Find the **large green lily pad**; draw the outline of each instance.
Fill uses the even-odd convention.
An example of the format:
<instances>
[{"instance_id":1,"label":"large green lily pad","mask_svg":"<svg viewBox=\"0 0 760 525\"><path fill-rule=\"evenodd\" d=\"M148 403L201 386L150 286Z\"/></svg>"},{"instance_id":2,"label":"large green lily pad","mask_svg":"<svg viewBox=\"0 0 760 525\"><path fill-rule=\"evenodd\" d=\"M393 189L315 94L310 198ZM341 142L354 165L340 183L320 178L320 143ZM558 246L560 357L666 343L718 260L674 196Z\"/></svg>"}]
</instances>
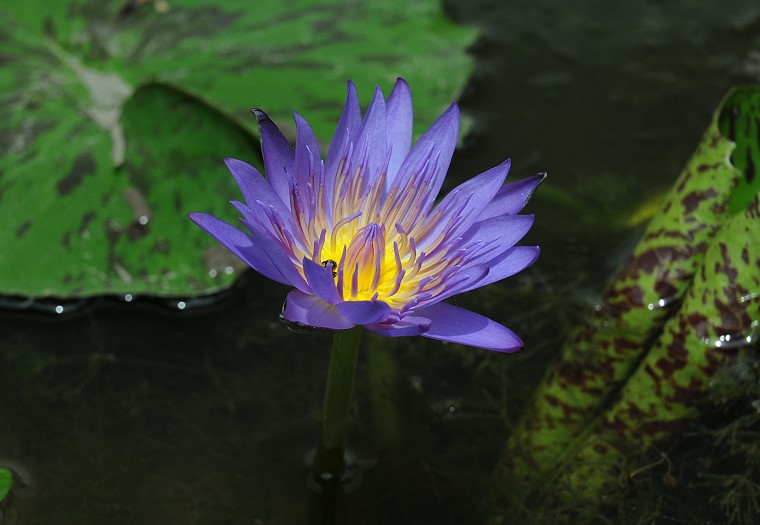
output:
<instances>
[{"instance_id":1,"label":"large green lily pad","mask_svg":"<svg viewBox=\"0 0 760 525\"><path fill-rule=\"evenodd\" d=\"M366 103L376 82L387 91L397 76L405 76L414 90L418 132L432 121L456 95L472 68L463 48L473 40L474 31L456 26L443 17L437 0L335 3L226 0L221 6L209 0L174 2L126 0L50 2L39 0L7 0L0 8L0 195L0 295L75 297L112 293L143 293L168 296L207 294L231 283L234 265L213 249L214 242L187 222L188 211L210 211L233 221L223 203L239 196L220 159L234 155L257 164L258 152L255 125L247 110L253 105L266 109L275 120L288 125L292 108L308 118L321 141L328 142L341 107L347 78L355 80Z\"/></svg>"}]
</instances>

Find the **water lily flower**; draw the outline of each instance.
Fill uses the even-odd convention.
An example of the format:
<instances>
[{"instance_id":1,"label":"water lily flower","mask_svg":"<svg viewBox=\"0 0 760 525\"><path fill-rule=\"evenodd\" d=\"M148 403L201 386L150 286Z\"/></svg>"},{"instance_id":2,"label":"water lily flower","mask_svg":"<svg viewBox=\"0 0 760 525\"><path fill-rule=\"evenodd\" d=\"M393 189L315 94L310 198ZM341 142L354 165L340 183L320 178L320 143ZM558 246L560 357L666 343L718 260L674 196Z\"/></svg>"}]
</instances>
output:
<instances>
[{"instance_id":1,"label":"water lily flower","mask_svg":"<svg viewBox=\"0 0 760 525\"><path fill-rule=\"evenodd\" d=\"M241 214L246 233L208 214L192 213L190 218L260 274L294 288L288 295L281 316L292 323L335 330L347 330L359 325L372 332L386 336L420 336L499 351L514 351L523 346L521 340L506 327L482 315L442 302L447 298L509 277L533 263L539 254L538 246L514 246L533 225L533 215L517 215L545 174L504 185L510 165L509 160L465 182L435 204L456 145L459 128L459 109L454 102L412 146L412 97L406 81L399 79L386 101L379 87L363 118L354 84L349 82L346 102L324 162L321 158L317 139L306 121L295 112L296 140L294 149L263 111L254 110L260 130L266 178L250 164L230 158L225 161L239 186L246 203L232 202Z\"/></svg>"}]
</instances>

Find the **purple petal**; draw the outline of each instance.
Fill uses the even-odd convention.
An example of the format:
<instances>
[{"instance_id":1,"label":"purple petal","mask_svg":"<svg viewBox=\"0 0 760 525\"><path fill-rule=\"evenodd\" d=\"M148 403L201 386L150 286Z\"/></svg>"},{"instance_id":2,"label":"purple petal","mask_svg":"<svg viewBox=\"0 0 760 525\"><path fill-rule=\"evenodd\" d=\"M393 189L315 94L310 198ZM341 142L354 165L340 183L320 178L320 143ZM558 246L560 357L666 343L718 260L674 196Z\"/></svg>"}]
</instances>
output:
<instances>
[{"instance_id":1,"label":"purple petal","mask_svg":"<svg viewBox=\"0 0 760 525\"><path fill-rule=\"evenodd\" d=\"M334 306L325 302L317 296L306 294L294 289L288 294L285 305L281 315L286 320L308 326L318 327L336 330L343 330L352 328L355 324L344 318L337 310Z\"/></svg>"},{"instance_id":2,"label":"purple petal","mask_svg":"<svg viewBox=\"0 0 760 525\"><path fill-rule=\"evenodd\" d=\"M273 265L286 280L291 285L305 293L312 294L313 292L298 270L291 256L293 251L279 239L274 238L264 230L260 228L254 223L244 217L241 221L253 234L253 238L258 244L258 249L270 260Z\"/></svg>"},{"instance_id":3,"label":"purple petal","mask_svg":"<svg viewBox=\"0 0 760 525\"><path fill-rule=\"evenodd\" d=\"M319 147L316 137L308 123L298 114L293 112L296 125L295 171L294 176L303 189L308 182L314 185L317 174L313 171L319 169L321 165L321 161Z\"/></svg>"},{"instance_id":4,"label":"purple petal","mask_svg":"<svg viewBox=\"0 0 760 525\"><path fill-rule=\"evenodd\" d=\"M503 215L490 218L475 224L463 235L466 241L473 243L481 242L488 245L493 254L490 258L494 257L498 254L515 245L530 229L534 221L534 215ZM477 258L478 263L482 262L481 258Z\"/></svg>"},{"instance_id":5,"label":"purple petal","mask_svg":"<svg viewBox=\"0 0 760 525\"><path fill-rule=\"evenodd\" d=\"M429 318L432 322L428 331L421 335L435 339L502 352L511 352L518 351L523 345L522 341L509 329L484 316L459 307L444 303L437 304L414 312L418 315Z\"/></svg>"},{"instance_id":6,"label":"purple petal","mask_svg":"<svg viewBox=\"0 0 760 525\"><path fill-rule=\"evenodd\" d=\"M421 168L429 150L432 146L431 158L436 162L435 171L432 175L430 182L430 187L423 210L429 209L436 197L442 184L449 166L456 145L459 128L459 110L456 103L452 103L450 107L443 113L412 147L409 153L404 160L399 170L396 182L404 182Z\"/></svg>"},{"instance_id":7,"label":"purple petal","mask_svg":"<svg viewBox=\"0 0 760 525\"><path fill-rule=\"evenodd\" d=\"M425 333L429 328L431 324L431 320L423 317L409 315L394 323L381 323L363 326L368 330L376 334L389 337L393 337L416 336Z\"/></svg>"},{"instance_id":8,"label":"purple petal","mask_svg":"<svg viewBox=\"0 0 760 525\"><path fill-rule=\"evenodd\" d=\"M247 205L251 206L265 190L261 191L263 186L269 186L269 191L274 194L271 188L264 178L256 168L243 161L231 158L225 158L224 161L230 172L233 176L242 194Z\"/></svg>"},{"instance_id":9,"label":"purple petal","mask_svg":"<svg viewBox=\"0 0 760 525\"><path fill-rule=\"evenodd\" d=\"M390 306L381 301L345 301L335 305L342 316L356 324L362 325L379 323L387 318L391 311Z\"/></svg>"},{"instance_id":10,"label":"purple petal","mask_svg":"<svg viewBox=\"0 0 760 525\"><path fill-rule=\"evenodd\" d=\"M334 181L336 171L342 154L347 142L354 139L361 124L361 112L355 85L349 81L348 84L348 92L343 112L341 116L332 139L327 155L326 162L326 176L328 180L328 194L332 192L332 187L329 183L330 180Z\"/></svg>"},{"instance_id":11,"label":"purple petal","mask_svg":"<svg viewBox=\"0 0 760 525\"><path fill-rule=\"evenodd\" d=\"M366 157L367 169L363 172L370 182L379 174L379 170L386 160L386 112L384 96L377 86L373 99L361 124L353 153L353 158L351 159L352 173Z\"/></svg>"},{"instance_id":12,"label":"purple petal","mask_svg":"<svg viewBox=\"0 0 760 525\"><path fill-rule=\"evenodd\" d=\"M409 86L404 79L398 78L386 105L386 129L387 143L390 150L390 159L387 172L386 191L388 190L410 148L412 135L413 117L413 111L412 98Z\"/></svg>"},{"instance_id":13,"label":"purple petal","mask_svg":"<svg viewBox=\"0 0 760 525\"><path fill-rule=\"evenodd\" d=\"M260 202L256 202L253 207L249 207L237 201L231 201L232 205L237 209L242 216L241 222L256 236L260 236L281 247L285 253L292 254L299 250L306 253L309 248L300 231L292 222L292 217L287 211L284 218L270 207ZM287 243L280 238L279 229L290 235L286 235Z\"/></svg>"},{"instance_id":14,"label":"purple petal","mask_svg":"<svg viewBox=\"0 0 760 525\"><path fill-rule=\"evenodd\" d=\"M452 192L457 192L464 195L472 193L472 197L468 204L468 213L471 209L474 213L479 214L490 203L499 192L508 174L511 164L511 159L507 159L501 164L482 173L458 186ZM446 198L444 198L442 204L446 202Z\"/></svg>"},{"instance_id":15,"label":"purple petal","mask_svg":"<svg viewBox=\"0 0 760 525\"><path fill-rule=\"evenodd\" d=\"M303 258L303 269L308 283L316 294L325 301L331 304L335 304L343 301L336 287L331 268L327 268L307 258Z\"/></svg>"},{"instance_id":16,"label":"purple petal","mask_svg":"<svg viewBox=\"0 0 760 525\"><path fill-rule=\"evenodd\" d=\"M461 269L449 277L443 290L436 294L428 300L422 301L414 307L414 311L418 312L418 308L426 308L430 305L438 303L450 297L458 294L468 289L477 288L480 282L486 278L489 272L488 266L484 265L475 265Z\"/></svg>"},{"instance_id":17,"label":"purple petal","mask_svg":"<svg viewBox=\"0 0 760 525\"><path fill-rule=\"evenodd\" d=\"M511 276L521 271L531 265L538 257L541 249L537 246L515 246L485 264L490 267L488 274L481 280L458 291L458 293L461 293L484 286Z\"/></svg>"},{"instance_id":18,"label":"purple petal","mask_svg":"<svg viewBox=\"0 0 760 525\"><path fill-rule=\"evenodd\" d=\"M418 249L425 250L429 242L434 242L452 218L455 213L461 215L454 228L447 234L447 238L454 238L466 231L480 215L483 210L492 200L502 186L511 165L511 160L507 159L505 162L465 182L450 192L436 207L430 217L438 222L431 229L418 239ZM415 229L411 235L416 235Z\"/></svg>"},{"instance_id":19,"label":"purple petal","mask_svg":"<svg viewBox=\"0 0 760 525\"><path fill-rule=\"evenodd\" d=\"M292 228L293 225L292 216L289 209L283 202L273 189L269 182L259 173L257 169L242 161L236 159L226 158L225 163L235 179L243 195L248 207L252 210L257 208L257 200L265 204L265 205L273 207L275 212L285 225Z\"/></svg>"},{"instance_id":20,"label":"purple petal","mask_svg":"<svg viewBox=\"0 0 760 525\"><path fill-rule=\"evenodd\" d=\"M290 208L290 195L288 177L294 175L295 154L292 147L273 122L269 118L267 114L256 108L251 109L257 119L260 131L265 171L270 184L285 205Z\"/></svg>"},{"instance_id":21,"label":"purple petal","mask_svg":"<svg viewBox=\"0 0 760 525\"><path fill-rule=\"evenodd\" d=\"M513 215L518 213L525 205L535 190L546 177L546 173L541 173L506 185L501 188L493 199L481 213L479 220L483 220L500 215Z\"/></svg>"},{"instance_id":22,"label":"purple petal","mask_svg":"<svg viewBox=\"0 0 760 525\"><path fill-rule=\"evenodd\" d=\"M190 213L189 218L252 268L264 276L278 282L285 284L291 284L272 263L270 259L259 246L259 239L248 235L227 223L213 216L203 213Z\"/></svg>"},{"instance_id":23,"label":"purple petal","mask_svg":"<svg viewBox=\"0 0 760 525\"><path fill-rule=\"evenodd\" d=\"M265 232L270 238L277 238L277 234L270 219L266 214L262 206L257 203L251 208L237 201L231 201L231 203L238 211L244 220L246 225L250 224L249 230L254 232L253 227L258 232Z\"/></svg>"},{"instance_id":24,"label":"purple petal","mask_svg":"<svg viewBox=\"0 0 760 525\"><path fill-rule=\"evenodd\" d=\"M272 223L263 211L261 206L257 205L253 208L250 208L245 204L238 201L230 201L230 204L239 212L241 216L239 219L251 232L255 231L248 227L250 223L257 231L262 231L272 238L276 237Z\"/></svg>"}]
</instances>

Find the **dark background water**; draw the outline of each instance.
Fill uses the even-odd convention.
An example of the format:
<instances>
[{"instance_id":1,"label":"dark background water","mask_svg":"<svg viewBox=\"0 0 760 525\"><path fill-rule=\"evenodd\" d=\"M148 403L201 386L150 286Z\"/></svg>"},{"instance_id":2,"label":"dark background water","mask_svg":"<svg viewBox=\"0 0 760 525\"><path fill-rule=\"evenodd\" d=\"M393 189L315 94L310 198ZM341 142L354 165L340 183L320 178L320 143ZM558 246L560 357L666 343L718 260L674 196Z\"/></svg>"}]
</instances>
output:
<instances>
[{"instance_id":1,"label":"dark background water","mask_svg":"<svg viewBox=\"0 0 760 525\"><path fill-rule=\"evenodd\" d=\"M472 50L478 65L460 101L474 125L456 155L445 190L511 156L514 180L544 170L550 175L526 210L536 214L536 224L524 243L542 245L541 260L524 274L457 299L458 304L504 321L526 341L525 353L503 355L416 338L396 340L364 337L349 446L367 468L362 484L340 502L341 523L481 523L479 500L522 404L556 352L568 328L581 319L640 232L639 211L667 191L690 154L724 93L734 84L760 80L760 6L752 0L717 3L698 1L483 1L445 3L454 21L476 25L483 33ZM99 298L77 313L60 317L20 312L0 313L0 458L22 465L35 494L15 501L19 524L162 523L307 523L315 511L314 497L307 488L303 457L315 444L330 342L329 334L293 334L277 320L286 289L250 272L213 307L181 312L148 300L130 304ZM673 514L655 523L696 523L695 515ZM629 523L640 518L631 510Z\"/></svg>"}]
</instances>

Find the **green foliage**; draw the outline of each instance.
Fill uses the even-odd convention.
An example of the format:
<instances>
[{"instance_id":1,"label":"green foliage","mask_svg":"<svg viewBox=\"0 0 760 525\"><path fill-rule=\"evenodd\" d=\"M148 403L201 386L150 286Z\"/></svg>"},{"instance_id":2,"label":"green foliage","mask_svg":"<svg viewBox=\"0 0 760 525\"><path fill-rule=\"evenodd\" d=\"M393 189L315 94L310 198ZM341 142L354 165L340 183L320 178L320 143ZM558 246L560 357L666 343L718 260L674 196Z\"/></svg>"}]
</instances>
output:
<instances>
[{"instance_id":1,"label":"green foliage","mask_svg":"<svg viewBox=\"0 0 760 525\"><path fill-rule=\"evenodd\" d=\"M760 165L760 91L751 85L735 89L733 96L727 98L719 118L719 125L722 135L735 142L735 148L731 155L731 162L744 176L739 180L729 203L731 212L736 213L746 208L755 195L760 191L760 177L757 173Z\"/></svg>"},{"instance_id":2,"label":"green foliage","mask_svg":"<svg viewBox=\"0 0 760 525\"><path fill-rule=\"evenodd\" d=\"M397 76L405 76L414 90L418 126L429 125L460 89L472 66L464 51L475 33L448 22L435 0L342 3L268 0L254 3L232 0L219 4L205 0L177 2L9 0L0 6L0 222L0 293L6 295L71 297L123 292L181 296L207 293L231 284L230 263L212 249L214 241L198 229L184 224L188 211L218 212L216 203L239 198L220 159L236 155L255 163L258 149L250 106L262 107L277 121L287 125L292 108L302 111L323 143L329 141L345 95L346 79L355 80L365 100L376 82L388 90Z\"/></svg>"},{"instance_id":3,"label":"green foliage","mask_svg":"<svg viewBox=\"0 0 760 525\"><path fill-rule=\"evenodd\" d=\"M715 479L720 481L726 492L713 498L719 502L721 508L726 514L729 523L739 525L752 523L753 519L760 515L760 485L745 473L741 474L713 475Z\"/></svg>"},{"instance_id":4,"label":"green foliage","mask_svg":"<svg viewBox=\"0 0 760 525\"><path fill-rule=\"evenodd\" d=\"M8 469L0 467L0 504L4 501L7 495L11 488L13 480L12 472Z\"/></svg>"},{"instance_id":5,"label":"green foliage","mask_svg":"<svg viewBox=\"0 0 760 525\"><path fill-rule=\"evenodd\" d=\"M608 502L619 500L632 476L652 464L652 453L668 445L690 421L697 419L703 411L709 383L717 370L755 340L760 319L760 272L760 196L755 186L760 174L757 161L760 86L733 89L717 110L705 136L624 267L610 283L592 317L576 329L563 348L562 360L551 368L515 432L510 437L500 468L506 479L496 491L496 497L506 508L530 500L532 508L558 508L557 498L567 504L574 519L586 521ZM755 486L742 475L725 481L731 488L720 503L738 517L754 509Z\"/></svg>"},{"instance_id":6,"label":"green foliage","mask_svg":"<svg viewBox=\"0 0 760 525\"><path fill-rule=\"evenodd\" d=\"M719 505L730 525L750 524L760 513L760 447L760 362L745 359L732 366L724 368L714 381L710 397L724 412L731 415L724 424L701 429L701 433L712 445L713 453L701 459L700 466L704 471L701 476L717 489L710 500Z\"/></svg>"}]
</instances>

